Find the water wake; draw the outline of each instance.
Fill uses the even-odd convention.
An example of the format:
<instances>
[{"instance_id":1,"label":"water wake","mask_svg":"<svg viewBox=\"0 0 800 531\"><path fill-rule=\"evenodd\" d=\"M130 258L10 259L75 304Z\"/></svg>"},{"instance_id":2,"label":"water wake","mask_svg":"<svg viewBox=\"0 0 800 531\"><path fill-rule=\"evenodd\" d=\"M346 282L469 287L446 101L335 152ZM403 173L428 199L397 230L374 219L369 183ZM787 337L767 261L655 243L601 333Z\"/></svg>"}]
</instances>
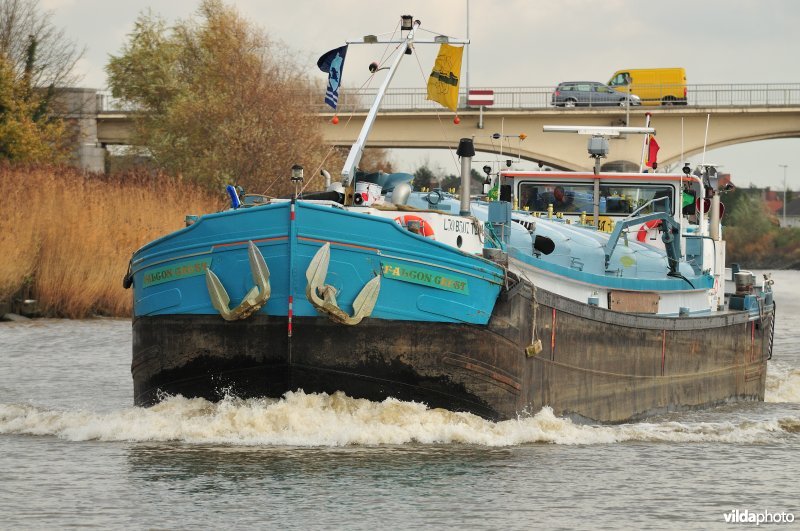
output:
<instances>
[{"instance_id":1,"label":"water wake","mask_svg":"<svg viewBox=\"0 0 800 531\"><path fill-rule=\"evenodd\" d=\"M771 361L768 368L766 383L765 401L773 403L800 403L800 368L793 367L781 361Z\"/></svg>"},{"instance_id":2,"label":"water wake","mask_svg":"<svg viewBox=\"0 0 800 531\"><path fill-rule=\"evenodd\" d=\"M73 441L175 441L193 444L210 444L302 446L395 445L414 443L430 444L455 443L496 447L538 443L573 445L606 444L628 441L671 442L735 442L762 443L800 434L800 418L792 417L768 420L741 420L718 422L675 422L641 423L612 426L581 425L555 415L548 407L534 415L496 423L465 413L456 413L441 409L429 409L423 404L388 399L380 403L350 398L342 394L307 394L297 391L277 400L258 399L244 400L230 397L217 403L174 396L150 408L133 408L101 413L84 410L63 411L19 404L0 404L0 433L51 436Z\"/></svg>"}]
</instances>

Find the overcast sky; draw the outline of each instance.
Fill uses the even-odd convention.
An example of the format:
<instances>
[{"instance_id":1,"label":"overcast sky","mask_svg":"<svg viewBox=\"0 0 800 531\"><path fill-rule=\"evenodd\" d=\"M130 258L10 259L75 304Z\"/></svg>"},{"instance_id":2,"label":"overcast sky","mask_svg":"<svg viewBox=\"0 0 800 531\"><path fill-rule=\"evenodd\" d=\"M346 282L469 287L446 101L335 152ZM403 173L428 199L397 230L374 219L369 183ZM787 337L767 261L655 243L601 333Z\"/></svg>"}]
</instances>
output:
<instances>
[{"instance_id":1,"label":"overcast sky","mask_svg":"<svg viewBox=\"0 0 800 531\"><path fill-rule=\"evenodd\" d=\"M313 72L317 56L353 37L393 31L401 14L410 14L422 21L423 28L454 36L466 36L469 10L469 65L468 76L470 87L553 86L562 80L585 79L606 82L618 68L684 66L689 84L800 83L800 0L556 0L313 0L228 0L244 17L265 29L272 39L282 41L297 53L297 58ZM40 0L42 7L53 13L53 22L87 50L80 65L86 87L106 87L104 68L109 55L118 54L140 13L149 9L170 21L191 17L196 11L199 0ZM788 188L800 190L800 139L780 139L731 146L708 153L705 160L721 164L739 186L754 184L783 189L783 164L788 164ZM424 87L422 76L413 72L400 80L402 86ZM345 69L345 82L360 61L349 54ZM430 70L432 59L421 58L422 70Z\"/></svg>"}]
</instances>

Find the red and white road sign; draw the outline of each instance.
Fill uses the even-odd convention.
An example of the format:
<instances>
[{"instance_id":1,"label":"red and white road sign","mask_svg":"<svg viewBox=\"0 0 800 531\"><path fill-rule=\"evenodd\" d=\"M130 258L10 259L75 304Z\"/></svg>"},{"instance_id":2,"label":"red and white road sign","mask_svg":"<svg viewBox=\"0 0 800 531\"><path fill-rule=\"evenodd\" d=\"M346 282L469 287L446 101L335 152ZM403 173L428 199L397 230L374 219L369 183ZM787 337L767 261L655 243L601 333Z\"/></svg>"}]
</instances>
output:
<instances>
[{"instance_id":1,"label":"red and white road sign","mask_svg":"<svg viewBox=\"0 0 800 531\"><path fill-rule=\"evenodd\" d=\"M467 103L468 106L488 106L493 105L494 101L494 95L493 90L470 90L468 94Z\"/></svg>"}]
</instances>

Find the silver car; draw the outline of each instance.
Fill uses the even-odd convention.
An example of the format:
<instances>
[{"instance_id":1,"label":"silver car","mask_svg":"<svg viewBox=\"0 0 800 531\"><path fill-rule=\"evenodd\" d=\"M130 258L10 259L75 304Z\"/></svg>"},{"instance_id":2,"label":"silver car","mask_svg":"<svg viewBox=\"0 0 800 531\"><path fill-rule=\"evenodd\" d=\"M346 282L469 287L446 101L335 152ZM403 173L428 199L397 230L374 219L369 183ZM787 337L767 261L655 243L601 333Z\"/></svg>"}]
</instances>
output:
<instances>
[{"instance_id":1,"label":"silver car","mask_svg":"<svg viewBox=\"0 0 800 531\"><path fill-rule=\"evenodd\" d=\"M616 90L602 83L586 81L575 81L573 82L562 82L556 88L552 96L552 105L564 107L589 106L626 106L629 100L631 105L642 105L639 96Z\"/></svg>"}]
</instances>

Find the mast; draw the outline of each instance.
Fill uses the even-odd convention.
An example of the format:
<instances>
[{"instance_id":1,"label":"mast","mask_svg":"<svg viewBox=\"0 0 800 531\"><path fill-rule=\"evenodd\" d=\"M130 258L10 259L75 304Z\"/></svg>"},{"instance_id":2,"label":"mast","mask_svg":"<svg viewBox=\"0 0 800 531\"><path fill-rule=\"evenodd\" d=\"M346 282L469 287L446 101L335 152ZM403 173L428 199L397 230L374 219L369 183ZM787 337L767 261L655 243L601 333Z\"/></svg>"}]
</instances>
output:
<instances>
[{"instance_id":1,"label":"mast","mask_svg":"<svg viewBox=\"0 0 800 531\"><path fill-rule=\"evenodd\" d=\"M470 87L469 78L469 62L470 54L468 46L465 46L466 60L465 79L466 95L468 99ZM470 0L466 0L466 38L469 42L470 34L470 29L469 20L470 16L469 9L469 4Z\"/></svg>"},{"instance_id":2,"label":"mast","mask_svg":"<svg viewBox=\"0 0 800 531\"><path fill-rule=\"evenodd\" d=\"M376 95L375 100L370 109L357 139L352 146L342 170L342 184L348 186L352 183L356 170L363 154L367 138L375 120L383 98L404 55L411 53L413 43L434 44L469 44L469 39L452 38L438 33L433 40L416 40L415 35L422 22L418 20L411 22L412 17L408 15L402 16L401 32L408 31L406 37L401 40L393 40L379 41L375 35L370 35L358 40L347 41L347 44L399 44L397 54L390 67L377 68L370 71L382 70L388 68L388 72Z\"/></svg>"},{"instance_id":3,"label":"mast","mask_svg":"<svg viewBox=\"0 0 800 531\"><path fill-rule=\"evenodd\" d=\"M421 23L419 20L415 20L409 32L402 43L392 64L382 84L377 93L376 98L371 107L357 139L351 148L342 170L342 183L346 186L352 182L355 172L363 154L366 141L374 122L379 108L386 91L395 73L400 62L413 43L415 34Z\"/></svg>"}]
</instances>

